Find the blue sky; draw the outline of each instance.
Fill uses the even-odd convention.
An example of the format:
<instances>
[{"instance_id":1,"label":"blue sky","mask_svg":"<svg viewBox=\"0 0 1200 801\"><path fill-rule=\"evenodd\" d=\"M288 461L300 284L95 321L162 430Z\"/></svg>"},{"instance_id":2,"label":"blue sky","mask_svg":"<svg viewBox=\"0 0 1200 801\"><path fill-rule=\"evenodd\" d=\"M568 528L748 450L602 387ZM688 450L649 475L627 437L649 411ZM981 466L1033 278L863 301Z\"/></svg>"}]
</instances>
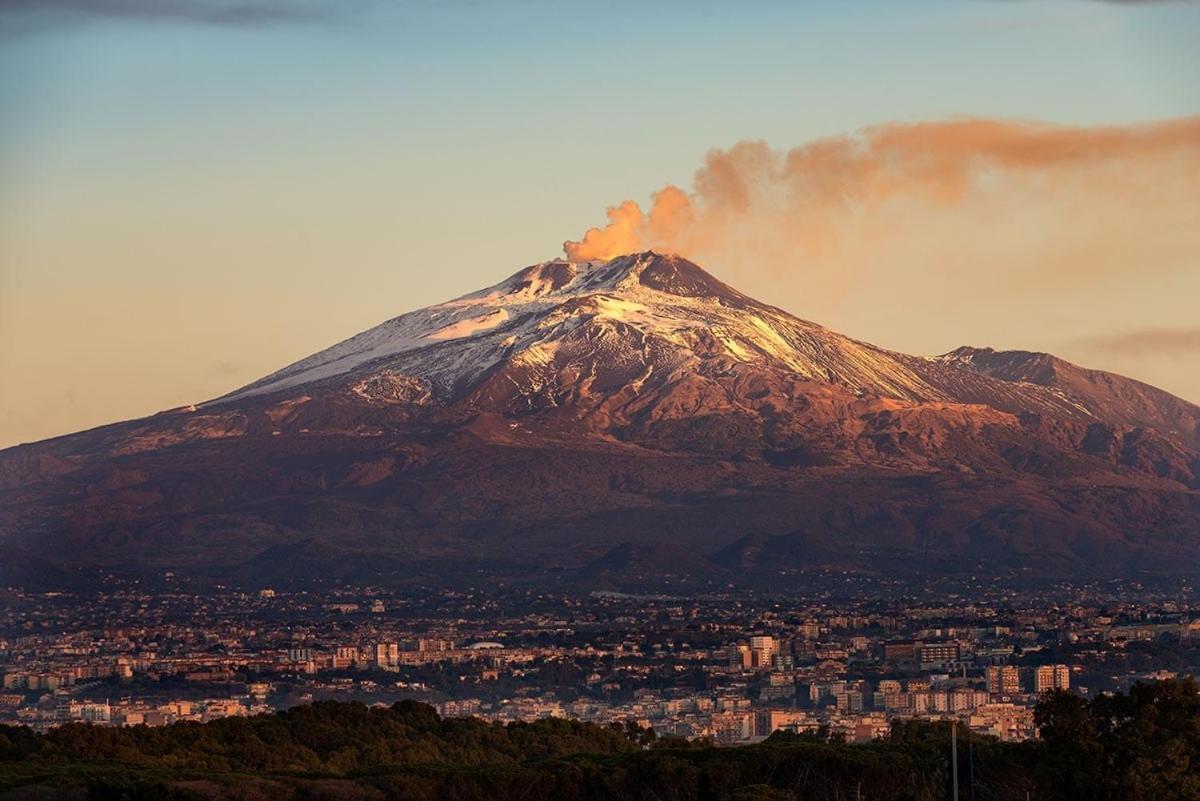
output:
<instances>
[{"instance_id":1,"label":"blue sky","mask_svg":"<svg viewBox=\"0 0 1200 801\"><path fill-rule=\"evenodd\" d=\"M626 197L642 199L667 182L686 186L707 150L759 138L781 149L880 123L976 116L1085 125L1141 123L1200 113L1200 4L1185 2L930 0L919 2L664 3L454 2L239 3L202 0L26 0L0 5L0 370L16 379L0 390L0 445L130 416L216 394L395 314L494 282L524 264L556 255L562 242L603 221L603 208ZM942 344L928 334L883 327L851 333L914 349ZM835 327L868 321L869 316L840 307L793 309ZM1049 327L1001 344L1061 346L1078 333ZM88 393L70 388L91 370L97 375ZM945 344L971 338L971 331L954 331ZM1171 294L1192 285L1177 277Z\"/></svg>"}]
</instances>

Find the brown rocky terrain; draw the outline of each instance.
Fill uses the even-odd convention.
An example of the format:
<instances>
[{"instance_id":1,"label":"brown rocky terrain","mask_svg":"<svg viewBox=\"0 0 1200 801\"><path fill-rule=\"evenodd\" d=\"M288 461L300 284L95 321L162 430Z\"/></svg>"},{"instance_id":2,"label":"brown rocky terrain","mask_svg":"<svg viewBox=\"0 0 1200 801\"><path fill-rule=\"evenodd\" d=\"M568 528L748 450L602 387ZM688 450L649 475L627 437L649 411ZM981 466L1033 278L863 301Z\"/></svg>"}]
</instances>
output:
<instances>
[{"instance_id":1,"label":"brown rocky terrain","mask_svg":"<svg viewBox=\"0 0 1200 801\"><path fill-rule=\"evenodd\" d=\"M962 348L940 357L912 357L853 340L746 297L684 259L645 252L599 264L541 263L479 293L398 317L215 401L0 452L0 539L7 581L54 579L75 570L178 571L256 582L335 578L405 581L573 580L628 587L695 581L765 583L818 567L890 574L945 571L1088 577L1196 575L1200 540L1200 408L1138 381L1073 365L1046 354Z\"/></svg>"}]
</instances>

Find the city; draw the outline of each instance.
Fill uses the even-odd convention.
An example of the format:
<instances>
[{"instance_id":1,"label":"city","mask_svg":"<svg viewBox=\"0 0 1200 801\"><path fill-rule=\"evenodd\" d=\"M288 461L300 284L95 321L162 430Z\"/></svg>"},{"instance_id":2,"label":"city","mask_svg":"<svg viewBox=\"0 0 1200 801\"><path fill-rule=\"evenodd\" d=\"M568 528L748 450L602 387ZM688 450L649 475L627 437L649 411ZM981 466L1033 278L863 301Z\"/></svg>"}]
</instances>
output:
<instances>
[{"instance_id":1,"label":"city","mask_svg":"<svg viewBox=\"0 0 1200 801\"><path fill-rule=\"evenodd\" d=\"M1200 801L1200 93L1200 0L581 2L577 0L0 0L0 801Z\"/></svg>"},{"instance_id":2,"label":"city","mask_svg":"<svg viewBox=\"0 0 1200 801\"><path fill-rule=\"evenodd\" d=\"M886 736L894 719L955 720L975 732L1014 742L1035 736L1033 705L1048 690L1066 690L1086 697L1126 689L1133 683L1200 672L1200 603L1128 586L1057 588L1052 592L1005 593L972 603L959 595L897 602L825 596L784 601L742 594L686 598L595 592L580 596L524 591L435 591L397 595L378 587L189 594L183 591L150 593L113 579L111 589L93 596L52 593L37 595L11 590L0 620L0 722L44 730L74 721L110 726L157 725L257 714L329 698L385 705L407 698L433 704L444 718L470 716L504 722L556 717L603 723L634 721L663 735L730 745L758 741L776 731L823 732L856 743Z\"/></svg>"}]
</instances>

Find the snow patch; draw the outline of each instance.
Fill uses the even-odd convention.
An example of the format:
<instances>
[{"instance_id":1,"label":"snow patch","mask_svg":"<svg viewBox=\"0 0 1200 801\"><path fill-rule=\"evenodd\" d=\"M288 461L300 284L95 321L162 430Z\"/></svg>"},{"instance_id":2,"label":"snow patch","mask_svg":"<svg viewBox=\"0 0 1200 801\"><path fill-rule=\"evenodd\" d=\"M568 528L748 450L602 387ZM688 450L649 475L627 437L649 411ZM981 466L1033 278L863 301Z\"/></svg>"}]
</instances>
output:
<instances>
[{"instance_id":1,"label":"snow patch","mask_svg":"<svg viewBox=\"0 0 1200 801\"><path fill-rule=\"evenodd\" d=\"M487 314L458 321L425 335L424 339L439 340L457 339L470 336L493 328L509 319L508 310L501 308Z\"/></svg>"}]
</instances>

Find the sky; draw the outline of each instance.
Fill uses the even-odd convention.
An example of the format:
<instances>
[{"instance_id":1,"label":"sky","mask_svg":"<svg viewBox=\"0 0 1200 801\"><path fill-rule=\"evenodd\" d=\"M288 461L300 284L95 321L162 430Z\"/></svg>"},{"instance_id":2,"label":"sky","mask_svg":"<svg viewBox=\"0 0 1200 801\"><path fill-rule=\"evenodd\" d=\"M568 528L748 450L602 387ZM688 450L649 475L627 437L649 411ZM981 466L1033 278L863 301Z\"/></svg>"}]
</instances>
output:
<instances>
[{"instance_id":1,"label":"sky","mask_svg":"<svg viewBox=\"0 0 1200 801\"><path fill-rule=\"evenodd\" d=\"M852 336L906 352L936 355L963 344L1048 351L1085 365L1124 373L1200 402L1200 4L1181 0L947 0L811 2L590 2L433 0L0 0L0 448L212 398L398 314L495 283L527 264L558 256L627 199L644 216L625 242L680 250L750 295ZM648 228L656 195L686 209L686 222Z\"/></svg>"}]
</instances>

